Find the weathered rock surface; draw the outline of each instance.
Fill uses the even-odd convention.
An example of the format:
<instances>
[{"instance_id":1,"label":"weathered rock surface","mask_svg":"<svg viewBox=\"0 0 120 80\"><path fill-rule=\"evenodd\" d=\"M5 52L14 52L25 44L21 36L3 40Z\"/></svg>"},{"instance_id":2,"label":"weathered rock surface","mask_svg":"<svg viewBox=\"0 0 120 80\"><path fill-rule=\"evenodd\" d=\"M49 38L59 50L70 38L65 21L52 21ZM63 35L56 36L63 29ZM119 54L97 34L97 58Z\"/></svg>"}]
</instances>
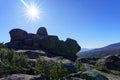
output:
<instances>
[{"instance_id":1,"label":"weathered rock surface","mask_svg":"<svg viewBox=\"0 0 120 80\"><path fill-rule=\"evenodd\" d=\"M110 80L108 78L101 74L95 71L85 71L87 72L83 72L80 76L82 79L91 80Z\"/></svg>"},{"instance_id":2,"label":"weathered rock surface","mask_svg":"<svg viewBox=\"0 0 120 80\"><path fill-rule=\"evenodd\" d=\"M113 70L120 71L120 58L117 56L109 56L105 57L99 60L98 61L97 63L101 64L107 67L108 69Z\"/></svg>"},{"instance_id":3,"label":"weathered rock surface","mask_svg":"<svg viewBox=\"0 0 120 80\"><path fill-rule=\"evenodd\" d=\"M32 75L22 74L11 74L13 75L9 75L6 77L0 78L0 80L49 80L49 79L45 74L41 74L34 76L36 75Z\"/></svg>"},{"instance_id":4,"label":"weathered rock surface","mask_svg":"<svg viewBox=\"0 0 120 80\"><path fill-rule=\"evenodd\" d=\"M67 45L71 50L72 54L77 53L80 48L80 47L76 41L72 39L68 38L67 39L65 42Z\"/></svg>"},{"instance_id":5,"label":"weathered rock surface","mask_svg":"<svg viewBox=\"0 0 120 80\"><path fill-rule=\"evenodd\" d=\"M92 70L90 71L80 72L71 74L65 77L64 76L62 80L109 80L107 77L100 73L96 71Z\"/></svg>"},{"instance_id":6,"label":"weathered rock surface","mask_svg":"<svg viewBox=\"0 0 120 80\"><path fill-rule=\"evenodd\" d=\"M45 49L49 51L47 52L53 53L55 55L62 56L66 58L68 58L72 60L75 60L77 56L76 57L76 53L80 50L80 47L75 40L69 39L66 40L66 42L62 41L59 40L57 36L48 36L44 38L40 41L41 43L40 44L42 49Z\"/></svg>"},{"instance_id":7,"label":"weathered rock surface","mask_svg":"<svg viewBox=\"0 0 120 80\"><path fill-rule=\"evenodd\" d=\"M44 74L40 74L30 79L31 80L50 80L48 76Z\"/></svg>"},{"instance_id":8,"label":"weathered rock surface","mask_svg":"<svg viewBox=\"0 0 120 80\"><path fill-rule=\"evenodd\" d=\"M81 49L77 42L74 40L69 38L65 41L59 40L60 39L56 36L52 35L48 35L47 31L45 27L41 27L37 30L37 34L29 33L28 33L25 31L21 29L13 29L8 33L10 33L11 41L11 42L6 43L7 47L10 48L17 50L22 50L20 49L27 50L41 50L41 49L47 53L51 54L49 55L47 56L51 56L50 55L53 56L62 56L71 60L75 60L77 58L76 53Z\"/></svg>"},{"instance_id":9,"label":"weathered rock surface","mask_svg":"<svg viewBox=\"0 0 120 80\"><path fill-rule=\"evenodd\" d=\"M21 29L13 29L8 33L10 33L11 41L21 41L27 38L28 33L25 31Z\"/></svg>"},{"instance_id":10,"label":"weathered rock surface","mask_svg":"<svg viewBox=\"0 0 120 80\"><path fill-rule=\"evenodd\" d=\"M15 52L26 55L29 57L27 58L34 59L35 59L39 57L40 56L47 56L47 53L43 52L45 51L39 50L16 50Z\"/></svg>"},{"instance_id":11,"label":"weathered rock surface","mask_svg":"<svg viewBox=\"0 0 120 80\"><path fill-rule=\"evenodd\" d=\"M40 27L37 31L37 36L38 34L40 38L42 38L46 36L48 36L48 35L47 31L45 27Z\"/></svg>"},{"instance_id":12,"label":"weathered rock surface","mask_svg":"<svg viewBox=\"0 0 120 80\"><path fill-rule=\"evenodd\" d=\"M29 80L34 77L36 76L24 74L11 74L13 75L9 75L6 77L1 78L0 80Z\"/></svg>"},{"instance_id":13,"label":"weathered rock surface","mask_svg":"<svg viewBox=\"0 0 120 80\"><path fill-rule=\"evenodd\" d=\"M116 76L111 74L105 73L99 71L93 70L94 71L89 71L85 72L81 73L83 72L73 73L67 76L62 78L63 79L58 79L61 80L120 80L120 76ZM44 74L34 75L20 74L11 74L13 75L9 75L6 77L0 78L0 80L49 80L49 78Z\"/></svg>"}]
</instances>

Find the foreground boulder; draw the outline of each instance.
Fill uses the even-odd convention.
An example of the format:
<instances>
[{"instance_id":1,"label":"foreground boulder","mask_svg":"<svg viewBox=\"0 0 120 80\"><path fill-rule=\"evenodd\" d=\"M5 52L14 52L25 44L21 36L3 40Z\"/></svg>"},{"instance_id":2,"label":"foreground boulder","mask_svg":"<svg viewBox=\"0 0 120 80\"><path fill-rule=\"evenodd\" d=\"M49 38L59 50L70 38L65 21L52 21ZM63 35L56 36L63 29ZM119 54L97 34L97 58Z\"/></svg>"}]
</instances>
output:
<instances>
[{"instance_id":1,"label":"foreground boulder","mask_svg":"<svg viewBox=\"0 0 120 80\"><path fill-rule=\"evenodd\" d=\"M67 76L62 78L61 80L109 80L107 77L100 73L94 70L89 71L81 72L71 74ZM112 80L112 79L111 78L111 80Z\"/></svg>"},{"instance_id":2,"label":"foreground boulder","mask_svg":"<svg viewBox=\"0 0 120 80\"><path fill-rule=\"evenodd\" d=\"M47 56L49 56L53 57L54 56L64 56L62 57L67 58L74 61L77 58L76 53L81 49L77 42L78 41L72 40L74 39L67 38L67 40L65 41L59 40L58 36L50 35L48 35L47 30L45 27L40 27L37 31L37 33L35 34L31 33L27 33L27 32L21 29L13 29L8 33L10 33L11 41L7 43L6 44L8 48L11 48L17 50L41 50L41 49L47 53L51 54Z\"/></svg>"},{"instance_id":3,"label":"foreground boulder","mask_svg":"<svg viewBox=\"0 0 120 80\"><path fill-rule=\"evenodd\" d=\"M10 75L6 76L8 77L4 77L1 79L0 77L0 80L50 80L45 74L41 74L34 76L36 75L32 75L22 74L14 74Z\"/></svg>"},{"instance_id":4,"label":"foreground boulder","mask_svg":"<svg viewBox=\"0 0 120 80\"><path fill-rule=\"evenodd\" d=\"M104 57L98 60L97 63L97 64L101 64L101 65L106 67L107 69L111 70L120 71L120 60L119 56L106 56L108 57Z\"/></svg>"},{"instance_id":5,"label":"foreground boulder","mask_svg":"<svg viewBox=\"0 0 120 80\"><path fill-rule=\"evenodd\" d=\"M120 71L120 58L117 56L109 56L109 57L105 59L105 64L104 64L108 69Z\"/></svg>"},{"instance_id":6,"label":"foreground boulder","mask_svg":"<svg viewBox=\"0 0 120 80\"><path fill-rule=\"evenodd\" d=\"M44 74L40 74L30 79L31 80L50 80L48 76L43 73Z\"/></svg>"},{"instance_id":7,"label":"foreground boulder","mask_svg":"<svg viewBox=\"0 0 120 80\"><path fill-rule=\"evenodd\" d=\"M110 80L108 78L101 74L95 71L85 71L87 72L83 72L81 75L82 80L83 79L90 80Z\"/></svg>"}]
</instances>

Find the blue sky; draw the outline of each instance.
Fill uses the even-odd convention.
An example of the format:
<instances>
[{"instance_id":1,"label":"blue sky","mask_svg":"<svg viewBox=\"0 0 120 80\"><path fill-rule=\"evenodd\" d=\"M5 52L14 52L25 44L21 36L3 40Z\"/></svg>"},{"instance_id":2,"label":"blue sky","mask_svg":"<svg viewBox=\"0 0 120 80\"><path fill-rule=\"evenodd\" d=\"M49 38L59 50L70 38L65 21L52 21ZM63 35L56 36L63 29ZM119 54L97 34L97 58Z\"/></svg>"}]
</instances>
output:
<instances>
[{"instance_id":1,"label":"blue sky","mask_svg":"<svg viewBox=\"0 0 120 80\"><path fill-rule=\"evenodd\" d=\"M0 33L0 42L6 42L10 41L9 33L9 29L10 30L14 28L20 28L32 33L36 33L37 29L41 26L45 26L47 29L49 34L52 35L58 35L60 39L64 40L68 37L72 38L78 41L78 42L82 48L97 48L105 46L109 44L114 43L120 42L120 35L119 37L120 31L120 0L24 0L28 3L32 1L36 2L40 7L43 12L44 10L44 13L42 13L40 19L35 21L29 21L27 17L25 15L24 17L25 7L21 2L20 0L0 0L0 28L1 26Z\"/></svg>"}]
</instances>

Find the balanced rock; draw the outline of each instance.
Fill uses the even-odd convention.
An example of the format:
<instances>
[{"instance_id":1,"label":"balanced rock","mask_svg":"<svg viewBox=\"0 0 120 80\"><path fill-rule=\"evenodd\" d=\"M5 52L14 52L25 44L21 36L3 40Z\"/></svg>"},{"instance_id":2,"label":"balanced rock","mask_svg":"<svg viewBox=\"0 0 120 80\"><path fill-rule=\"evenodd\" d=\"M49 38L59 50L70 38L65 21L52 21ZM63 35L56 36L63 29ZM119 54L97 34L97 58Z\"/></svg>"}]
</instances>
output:
<instances>
[{"instance_id":1,"label":"balanced rock","mask_svg":"<svg viewBox=\"0 0 120 80\"><path fill-rule=\"evenodd\" d=\"M21 29L13 29L8 33L10 33L11 41L21 41L27 38L28 33L25 31Z\"/></svg>"},{"instance_id":2,"label":"balanced rock","mask_svg":"<svg viewBox=\"0 0 120 80\"><path fill-rule=\"evenodd\" d=\"M48 36L48 35L47 31L45 27L40 27L37 31L37 36L38 34L40 38L42 38L46 36Z\"/></svg>"}]
</instances>

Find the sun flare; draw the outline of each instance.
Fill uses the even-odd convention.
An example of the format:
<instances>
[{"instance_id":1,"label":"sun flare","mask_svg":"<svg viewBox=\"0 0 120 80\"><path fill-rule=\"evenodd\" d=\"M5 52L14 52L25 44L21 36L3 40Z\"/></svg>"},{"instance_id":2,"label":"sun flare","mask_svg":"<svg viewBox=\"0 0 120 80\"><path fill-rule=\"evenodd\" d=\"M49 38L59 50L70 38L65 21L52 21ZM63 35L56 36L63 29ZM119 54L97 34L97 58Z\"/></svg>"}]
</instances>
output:
<instances>
[{"instance_id":1,"label":"sun flare","mask_svg":"<svg viewBox=\"0 0 120 80\"><path fill-rule=\"evenodd\" d=\"M34 4L31 4L27 9L27 14L28 18L33 19L39 19L40 14L40 10L39 7Z\"/></svg>"},{"instance_id":2,"label":"sun flare","mask_svg":"<svg viewBox=\"0 0 120 80\"><path fill-rule=\"evenodd\" d=\"M21 1L25 7L24 10L24 14L28 19L28 21L32 21L35 20L35 21L39 19L40 19L41 15L42 13L43 15L43 11L41 10L40 3L38 6L37 2L32 2L28 3L24 1L26 0L21 0Z\"/></svg>"},{"instance_id":3,"label":"sun flare","mask_svg":"<svg viewBox=\"0 0 120 80\"><path fill-rule=\"evenodd\" d=\"M33 6L34 7L30 7L28 10L28 15L34 18L37 17L38 17L38 9L37 8Z\"/></svg>"}]
</instances>

